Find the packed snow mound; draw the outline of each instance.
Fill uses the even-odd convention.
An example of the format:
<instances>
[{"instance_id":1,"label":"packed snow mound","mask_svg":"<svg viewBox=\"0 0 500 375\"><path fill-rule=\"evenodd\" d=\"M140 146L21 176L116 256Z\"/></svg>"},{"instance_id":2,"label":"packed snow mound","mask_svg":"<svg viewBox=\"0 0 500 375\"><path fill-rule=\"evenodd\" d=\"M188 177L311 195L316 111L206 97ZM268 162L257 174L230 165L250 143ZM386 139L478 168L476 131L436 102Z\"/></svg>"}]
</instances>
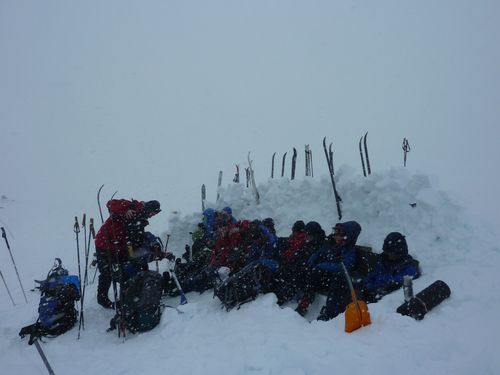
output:
<instances>
[{"instance_id":1,"label":"packed snow mound","mask_svg":"<svg viewBox=\"0 0 500 375\"><path fill-rule=\"evenodd\" d=\"M357 173L350 166L342 166L335 174L337 189L341 199L342 220L339 220L331 182L328 176L290 180L286 178L269 179L264 183L257 186L260 196L260 203L256 204L252 190L243 183L229 185L219 190L219 202L208 202L206 206L219 210L226 206L231 206L235 219L262 219L269 217L274 219L278 236L287 237L290 233L294 222L298 220L319 222L326 233L330 233L334 225L340 221L356 220L362 225L362 231L357 243L373 247L374 251L378 252L386 235L390 232L397 231L406 234L411 253L423 263L424 272L436 267L440 267L449 262L445 254L460 258L469 249L468 238L465 234L470 231L462 209L444 192L437 190L428 176L411 172L403 168L395 168L388 171L372 174L365 178ZM184 245L190 243L189 233L196 229L196 224L201 221L202 216L200 212L182 217L174 213L169 219L172 248L183 249Z\"/></svg>"}]
</instances>

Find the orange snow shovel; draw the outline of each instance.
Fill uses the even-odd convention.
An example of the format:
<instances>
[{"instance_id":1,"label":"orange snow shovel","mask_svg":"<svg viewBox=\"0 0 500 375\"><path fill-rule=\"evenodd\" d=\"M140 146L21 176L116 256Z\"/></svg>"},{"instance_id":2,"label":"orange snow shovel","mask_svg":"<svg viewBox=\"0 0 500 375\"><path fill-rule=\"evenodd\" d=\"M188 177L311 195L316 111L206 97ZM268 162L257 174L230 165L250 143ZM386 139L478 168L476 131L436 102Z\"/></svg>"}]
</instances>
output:
<instances>
[{"instance_id":1,"label":"orange snow shovel","mask_svg":"<svg viewBox=\"0 0 500 375\"><path fill-rule=\"evenodd\" d=\"M352 284L351 278L345 266L342 261L342 265L349 287L351 292L352 302L347 305L345 312L345 331L349 333L354 331L364 326L371 324L370 316L366 302L362 300L358 300L356 293Z\"/></svg>"}]
</instances>

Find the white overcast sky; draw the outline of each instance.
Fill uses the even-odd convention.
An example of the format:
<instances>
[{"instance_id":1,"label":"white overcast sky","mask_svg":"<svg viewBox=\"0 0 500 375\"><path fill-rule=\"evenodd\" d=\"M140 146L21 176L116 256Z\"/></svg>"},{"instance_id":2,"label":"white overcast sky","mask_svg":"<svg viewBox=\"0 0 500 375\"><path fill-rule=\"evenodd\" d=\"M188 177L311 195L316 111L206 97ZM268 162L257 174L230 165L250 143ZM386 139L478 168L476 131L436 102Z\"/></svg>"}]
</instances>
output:
<instances>
[{"instance_id":1,"label":"white overcast sky","mask_svg":"<svg viewBox=\"0 0 500 375\"><path fill-rule=\"evenodd\" d=\"M367 130L373 172L402 164L401 140L407 136L412 147L407 166L439 178L440 186L479 214L498 223L500 107L500 1L219 1L22 1L0 0L0 193L12 199L64 199L78 211L94 204L97 187L105 182L108 196L117 189L120 196L160 200L168 210L194 211L199 208L199 185L206 183L209 197L214 198L218 170L224 170L224 183L230 183L236 162L244 168L247 152L252 151L257 183L269 177L271 154L276 151L279 160L284 152L297 146L302 169L304 144L310 144L314 153L316 175L327 173L320 142L325 134L334 144L334 159L361 172L357 142ZM152 195L164 186L163 196Z\"/></svg>"}]
</instances>

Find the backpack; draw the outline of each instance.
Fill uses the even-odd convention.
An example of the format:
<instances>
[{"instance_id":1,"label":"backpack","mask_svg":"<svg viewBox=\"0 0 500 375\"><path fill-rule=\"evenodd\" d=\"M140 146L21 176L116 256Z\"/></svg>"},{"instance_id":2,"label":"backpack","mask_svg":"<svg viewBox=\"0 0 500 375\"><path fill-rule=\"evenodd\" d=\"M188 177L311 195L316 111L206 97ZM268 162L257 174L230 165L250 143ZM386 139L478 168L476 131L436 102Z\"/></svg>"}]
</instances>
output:
<instances>
[{"instance_id":1,"label":"backpack","mask_svg":"<svg viewBox=\"0 0 500 375\"><path fill-rule=\"evenodd\" d=\"M133 277L124 283L124 288L121 307L124 326L133 333L149 331L158 325L160 321L162 312L160 304L162 293L162 277L158 272L150 271L140 271ZM120 321L120 316L115 316L110 323L110 330L116 329L116 324Z\"/></svg>"},{"instance_id":2,"label":"backpack","mask_svg":"<svg viewBox=\"0 0 500 375\"><path fill-rule=\"evenodd\" d=\"M30 336L29 342L30 346L37 339L43 336L54 337L66 332L74 326L77 320L77 311L74 303L80 299L80 281L77 275L68 275L68 271L62 267L62 263L60 259L56 257L56 262L53 268L49 272L46 279L42 281L36 281L40 284L39 288L41 295L38 310L38 318L35 323L22 328L19 334L22 338L29 334Z\"/></svg>"},{"instance_id":3,"label":"backpack","mask_svg":"<svg viewBox=\"0 0 500 375\"><path fill-rule=\"evenodd\" d=\"M261 280L261 272L260 265L256 260L246 266L236 273L224 280L214 288L214 296L218 297L221 302L223 307L228 311L237 306L238 307L247 302L254 300L262 289Z\"/></svg>"}]
</instances>

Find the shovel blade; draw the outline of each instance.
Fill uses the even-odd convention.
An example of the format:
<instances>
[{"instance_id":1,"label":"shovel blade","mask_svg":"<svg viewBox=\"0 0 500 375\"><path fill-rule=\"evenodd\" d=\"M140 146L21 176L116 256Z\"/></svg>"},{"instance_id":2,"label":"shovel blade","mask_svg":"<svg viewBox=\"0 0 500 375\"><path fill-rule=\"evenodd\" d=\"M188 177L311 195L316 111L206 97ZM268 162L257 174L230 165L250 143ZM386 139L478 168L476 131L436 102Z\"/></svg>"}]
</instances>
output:
<instances>
[{"instance_id":1,"label":"shovel blade","mask_svg":"<svg viewBox=\"0 0 500 375\"><path fill-rule=\"evenodd\" d=\"M345 313L345 331L349 333L354 331L364 326L371 324L370 316L366 302L358 299L357 304L352 302L347 305Z\"/></svg>"}]
</instances>

